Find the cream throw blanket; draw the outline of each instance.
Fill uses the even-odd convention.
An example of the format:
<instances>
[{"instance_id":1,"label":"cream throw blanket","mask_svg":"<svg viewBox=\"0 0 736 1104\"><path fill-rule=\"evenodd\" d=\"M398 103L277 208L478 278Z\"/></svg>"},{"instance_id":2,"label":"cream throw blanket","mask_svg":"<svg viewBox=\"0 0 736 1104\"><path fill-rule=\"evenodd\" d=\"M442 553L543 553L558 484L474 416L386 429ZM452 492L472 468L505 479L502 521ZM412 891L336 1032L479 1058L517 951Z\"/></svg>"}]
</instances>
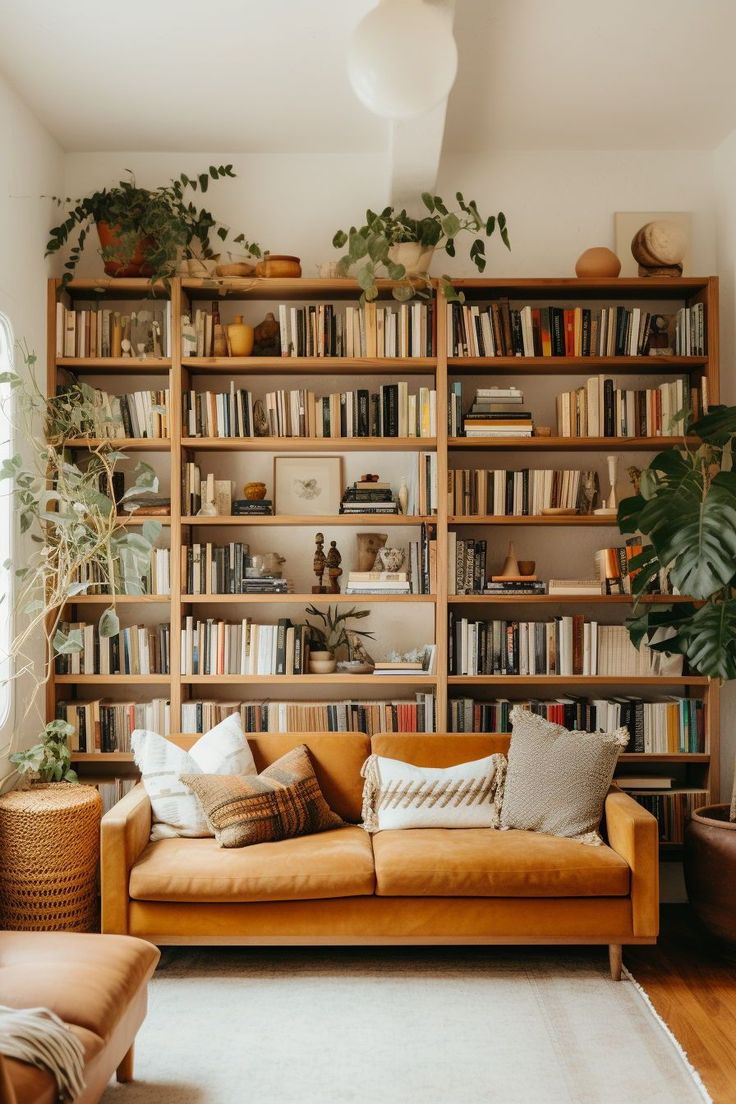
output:
<instances>
[{"instance_id":1,"label":"cream throw blanket","mask_svg":"<svg viewBox=\"0 0 736 1104\"><path fill-rule=\"evenodd\" d=\"M3 1056L17 1059L49 1071L55 1078L60 1099L74 1100L84 1090L84 1051L81 1042L55 1013L45 1008L16 1009L0 1005L0 1052Z\"/></svg>"}]
</instances>

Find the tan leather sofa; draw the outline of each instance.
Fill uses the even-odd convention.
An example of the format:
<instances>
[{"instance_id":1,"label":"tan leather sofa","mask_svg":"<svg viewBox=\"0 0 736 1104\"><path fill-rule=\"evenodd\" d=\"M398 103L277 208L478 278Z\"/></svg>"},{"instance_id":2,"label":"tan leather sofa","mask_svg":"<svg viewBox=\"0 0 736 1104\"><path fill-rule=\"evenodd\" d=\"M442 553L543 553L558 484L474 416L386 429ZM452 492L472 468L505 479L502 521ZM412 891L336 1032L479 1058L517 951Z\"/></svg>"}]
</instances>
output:
<instances>
[{"instance_id":1,"label":"tan leather sofa","mask_svg":"<svg viewBox=\"0 0 736 1104\"><path fill-rule=\"evenodd\" d=\"M361 766L371 752L426 766L447 766L508 749L508 735L382 735L371 738L358 734L270 734L249 737L258 771L301 742L308 745L324 795L349 825L322 834L237 849L221 849L214 839L168 839L150 843L151 808L143 786L137 786L102 819L102 920L104 932L134 934L158 944L403 944L498 943L521 944L609 944L613 976L620 974L621 944L655 942L658 931L658 837L656 821L632 799L613 788L606 801L603 829L609 845L596 847L537 833L471 829L385 831L370 837L359 825L362 800Z\"/></svg>"},{"instance_id":2,"label":"tan leather sofa","mask_svg":"<svg viewBox=\"0 0 736 1104\"><path fill-rule=\"evenodd\" d=\"M113 1074L117 1071L118 1081L129 1081L133 1074L133 1043L146 1014L148 982L158 962L159 952L151 943L129 938L70 933L0 932L0 1004L16 1008L48 1007L62 1018L84 1045L86 1089L73 1104L96 1104ZM0 1057L0 1104L56 1104L56 1082L49 1072L16 1059Z\"/></svg>"}]
</instances>

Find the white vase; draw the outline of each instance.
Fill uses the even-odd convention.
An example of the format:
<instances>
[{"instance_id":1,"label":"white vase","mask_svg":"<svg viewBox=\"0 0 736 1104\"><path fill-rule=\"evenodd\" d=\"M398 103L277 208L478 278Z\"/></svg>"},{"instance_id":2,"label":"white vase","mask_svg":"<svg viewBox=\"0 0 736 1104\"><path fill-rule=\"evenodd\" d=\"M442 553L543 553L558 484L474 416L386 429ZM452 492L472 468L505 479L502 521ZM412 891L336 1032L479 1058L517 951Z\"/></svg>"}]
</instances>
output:
<instances>
[{"instance_id":1,"label":"white vase","mask_svg":"<svg viewBox=\"0 0 736 1104\"><path fill-rule=\"evenodd\" d=\"M433 257L435 247L431 246L428 247L416 242L405 242L392 245L389 249L388 254L391 261L395 264L400 264L405 267L407 276L423 275L427 273Z\"/></svg>"}]
</instances>

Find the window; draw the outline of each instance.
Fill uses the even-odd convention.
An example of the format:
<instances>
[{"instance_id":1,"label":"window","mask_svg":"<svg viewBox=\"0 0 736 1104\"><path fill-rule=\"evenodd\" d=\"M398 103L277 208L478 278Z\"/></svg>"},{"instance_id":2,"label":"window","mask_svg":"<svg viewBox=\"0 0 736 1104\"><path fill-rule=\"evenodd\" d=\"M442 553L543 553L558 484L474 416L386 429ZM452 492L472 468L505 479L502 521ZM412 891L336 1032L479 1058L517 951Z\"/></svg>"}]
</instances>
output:
<instances>
[{"instance_id":1,"label":"window","mask_svg":"<svg viewBox=\"0 0 736 1104\"><path fill-rule=\"evenodd\" d=\"M13 684L9 679L11 672L11 663L8 654L13 632L14 575L12 570L1 566L13 557L14 533L14 522L13 499L6 487L0 487L0 592L3 596L0 606L0 755L8 750L12 734L11 709L13 702ZM0 462L13 454L13 431L8 409L11 391L8 384L0 384ZM7 317L0 313L0 373L12 372L14 341L11 327Z\"/></svg>"}]
</instances>

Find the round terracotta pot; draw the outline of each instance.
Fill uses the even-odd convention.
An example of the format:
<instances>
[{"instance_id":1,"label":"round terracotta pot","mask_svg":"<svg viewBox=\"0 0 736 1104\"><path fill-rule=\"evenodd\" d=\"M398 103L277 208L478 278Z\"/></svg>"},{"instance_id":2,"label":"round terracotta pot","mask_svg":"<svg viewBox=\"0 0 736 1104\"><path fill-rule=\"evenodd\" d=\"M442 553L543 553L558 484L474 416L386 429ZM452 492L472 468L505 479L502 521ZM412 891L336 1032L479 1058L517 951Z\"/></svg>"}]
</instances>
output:
<instances>
[{"instance_id":1,"label":"round terracotta pot","mask_svg":"<svg viewBox=\"0 0 736 1104\"><path fill-rule=\"evenodd\" d=\"M153 274L153 269L145 263L145 258L154 246L153 240L149 237L142 237L137 244L132 256L128 260L104 259L104 270L107 275L113 277L128 277L149 276ZM114 249L122 250L122 245L119 234L120 227L111 225L103 220L96 223L100 243L103 250Z\"/></svg>"},{"instance_id":2,"label":"round terracotta pot","mask_svg":"<svg viewBox=\"0 0 736 1104\"><path fill-rule=\"evenodd\" d=\"M729 822L729 804L702 807L695 811L685 833L684 870L689 901L698 918L713 937L728 944L736 945L736 822Z\"/></svg>"},{"instance_id":3,"label":"round terracotta pot","mask_svg":"<svg viewBox=\"0 0 736 1104\"><path fill-rule=\"evenodd\" d=\"M606 247L597 246L587 249L580 255L576 262L575 267L576 276L580 278L591 278L618 277L621 269L621 262L615 253Z\"/></svg>"}]
</instances>

